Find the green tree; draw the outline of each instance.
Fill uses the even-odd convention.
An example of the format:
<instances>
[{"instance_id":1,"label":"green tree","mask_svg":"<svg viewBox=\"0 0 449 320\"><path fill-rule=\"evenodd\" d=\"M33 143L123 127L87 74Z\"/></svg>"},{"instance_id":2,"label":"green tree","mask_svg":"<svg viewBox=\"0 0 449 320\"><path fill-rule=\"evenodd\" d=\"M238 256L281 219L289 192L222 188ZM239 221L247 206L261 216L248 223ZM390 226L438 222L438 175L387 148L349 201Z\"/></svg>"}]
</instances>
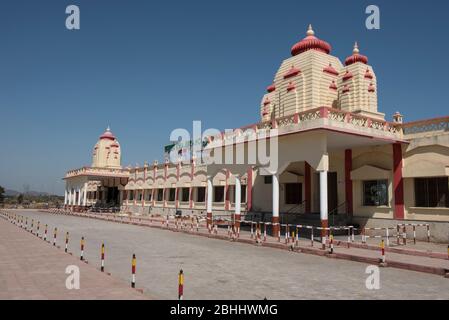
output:
<instances>
[{"instance_id":1,"label":"green tree","mask_svg":"<svg viewBox=\"0 0 449 320\"><path fill-rule=\"evenodd\" d=\"M20 204L24 203L23 202L24 197L23 194L20 194L17 199L17 202Z\"/></svg>"},{"instance_id":2,"label":"green tree","mask_svg":"<svg viewBox=\"0 0 449 320\"><path fill-rule=\"evenodd\" d=\"M5 190L1 185L0 188L0 203L3 203L4 201L4 196Z\"/></svg>"}]
</instances>

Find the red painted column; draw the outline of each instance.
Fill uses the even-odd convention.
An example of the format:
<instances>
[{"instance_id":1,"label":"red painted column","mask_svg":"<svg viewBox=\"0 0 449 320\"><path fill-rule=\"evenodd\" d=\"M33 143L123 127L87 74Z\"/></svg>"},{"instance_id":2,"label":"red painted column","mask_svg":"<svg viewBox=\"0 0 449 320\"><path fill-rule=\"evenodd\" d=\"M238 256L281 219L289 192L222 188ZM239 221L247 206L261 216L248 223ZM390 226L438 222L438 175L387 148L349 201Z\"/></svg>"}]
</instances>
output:
<instances>
[{"instance_id":1,"label":"red painted column","mask_svg":"<svg viewBox=\"0 0 449 320\"><path fill-rule=\"evenodd\" d=\"M346 151L345 149L345 194L346 202L347 208L346 206L348 216L353 216L353 183L351 179L352 163L352 151L351 149L347 149Z\"/></svg>"},{"instance_id":2,"label":"red painted column","mask_svg":"<svg viewBox=\"0 0 449 320\"><path fill-rule=\"evenodd\" d=\"M402 145L399 143L395 143L393 146L393 172L394 174L393 179L394 201L395 199L394 214L394 219L403 220L404 218L404 193L402 171L403 162L402 153Z\"/></svg>"},{"instance_id":3,"label":"red painted column","mask_svg":"<svg viewBox=\"0 0 449 320\"><path fill-rule=\"evenodd\" d=\"M311 167L306 161L305 163L305 172L304 176L305 188L305 201L306 201L305 205L305 209L306 213L310 213L311 211L311 199L312 201L311 192Z\"/></svg>"},{"instance_id":4,"label":"red painted column","mask_svg":"<svg viewBox=\"0 0 449 320\"><path fill-rule=\"evenodd\" d=\"M247 171L247 198L246 196L247 204L247 212L250 212L252 209L252 201L253 183L253 168L251 167L249 167Z\"/></svg>"}]
</instances>

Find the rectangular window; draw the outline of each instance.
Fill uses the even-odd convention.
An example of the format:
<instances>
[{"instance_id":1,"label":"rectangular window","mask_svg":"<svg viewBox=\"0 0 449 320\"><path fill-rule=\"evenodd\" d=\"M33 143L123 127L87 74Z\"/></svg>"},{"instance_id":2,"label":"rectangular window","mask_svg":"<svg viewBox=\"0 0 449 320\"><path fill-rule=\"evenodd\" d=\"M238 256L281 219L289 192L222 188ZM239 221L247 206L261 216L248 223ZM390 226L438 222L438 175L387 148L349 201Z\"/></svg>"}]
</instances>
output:
<instances>
[{"instance_id":1,"label":"rectangular window","mask_svg":"<svg viewBox=\"0 0 449 320\"><path fill-rule=\"evenodd\" d=\"M215 187L214 188L214 202L218 203L220 202L224 202L224 186L217 186Z\"/></svg>"},{"instance_id":2,"label":"rectangular window","mask_svg":"<svg viewBox=\"0 0 449 320\"><path fill-rule=\"evenodd\" d=\"M142 201L142 192L144 191L138 191L138 198L137 199L138 201Z\"/></svg>"},{"instance_id":3,"label":"rectangular window","mask_svg":"<svg viewBox=\"0 0 449 320\"><path fill-rule=\"evenodd\" d=\"M168 201L172 202L175 201L176 189L174 188L170 188L169 191L169 197Z\"/></svg>"},{"instance_id":4,"label":"rectangular window","mask_svg":"<svg viewBox=\"0 0 449 320\"><path fill-rule=\"evenodd\" d=\"M130 201L134 200L134 191L132 190L130 190L128 194L129 195L128 200L132 200ZM100 197L102 197L102 193L101 195L102 192L100 192Z\"/></svg>"},{"instance_id":5,"label":"rectangular window","mask_svg":"<svg viewBox=\"0 0 449 320\"><path fill-rule=\"evenodd\" d=\"M363 181L363 206L388 206L388 180L373 180L371 181Z\"/></svg>"},{"instance_id":6,"label":"rectangular window","mask_svg":"<svg viewBox=\"0 0 449 320\"><path fill-rule=\"evenodd\" d=\"M162 189L157 189L157 201L159 202L163 201L163 196L164 190Z\"/></svg>"},{"instance_id":7,"label":"rectangular window","mask_svg":"<svg viewBox=\"0 0 449 320\"><path fill-rule=\"evenodd\" d=\"M300 183L286 183L285 186L285 204L292 204L296 205L301 203L302 201L302 184Z\"/></svg>"},{"instance_id":8,"label":"rectangular window","mask_svg":"<svg viewBox=\"0 0 449 320\"><path fill-rule=\"evenodd\" d=\"M264 184L272 184L272 176L264 176Z\"/></svg>"},{"instance_id":9,"label":"rectangular window","mask_svg":"<svg viewBox=\"0 0 449 320\"><path fill-rule=\"evenodd\" d=\"M189 188L182 188L182 192L181 199L182 202L188 202L189 200Z\"/></svg>"},{"instance_id":10,"label":"rectangular window","mask_svg":"<svg viewBox=\"0 0 449 320\"><path fill-rule=\"evenodd\" d=\"M152 201L152 191L151 189L147 189L146 191L145 189L145 201Z\"/></svg>"},{"instance_id":11,"label":"rectangular window","mask_svg":"<svg viewBox=\"0 0 449 320\"><path fill-rule=\"evenodd\" d=\"M197 190L197 200L195 200L199 203L203 203L205 202L206 188L204 187L198 187Z\"/></svg>"},{"instance_id":12,"label":"rectangular window","mask_svg":"<svg viewBox=\"0 0 449 320\"><path fill-rule=\"evenodd\" d=\"M416 207L449 207L449 182L448 177L437 177L435 178L415 178L415 203Z\"/></svg>"}]
</instances>

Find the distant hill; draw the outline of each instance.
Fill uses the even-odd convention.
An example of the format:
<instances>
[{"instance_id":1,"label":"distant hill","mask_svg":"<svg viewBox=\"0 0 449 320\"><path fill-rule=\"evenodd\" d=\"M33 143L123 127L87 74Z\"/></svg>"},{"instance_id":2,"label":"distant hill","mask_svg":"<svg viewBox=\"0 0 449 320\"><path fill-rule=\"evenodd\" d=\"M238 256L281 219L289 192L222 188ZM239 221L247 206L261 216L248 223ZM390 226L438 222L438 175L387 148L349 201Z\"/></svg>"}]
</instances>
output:
<instances>
[{"instance_id":1,"label":"distant hill","mask_svg":"<svg viewBox=\"0 0 449 320\"><path fill-rule=\"evenodd\" d=\"M14 190L5 189L5 191L4 195L8 197L11 197L18 196L20 193Z\"/></svg>"},{"instance_id":2,"label":"distant hill","mask_svg":"<svg viewBox=\"0 0 449 320\"><path fill-rule=\"evenodd\" d=\"M17 196L22 193L15 190L5 189L5 196L10 197L15 197ZM30 191L25 194L25 195L37 197L35 196L48 196L51 194L44 192Z\"/></svg>"}]
</instances>

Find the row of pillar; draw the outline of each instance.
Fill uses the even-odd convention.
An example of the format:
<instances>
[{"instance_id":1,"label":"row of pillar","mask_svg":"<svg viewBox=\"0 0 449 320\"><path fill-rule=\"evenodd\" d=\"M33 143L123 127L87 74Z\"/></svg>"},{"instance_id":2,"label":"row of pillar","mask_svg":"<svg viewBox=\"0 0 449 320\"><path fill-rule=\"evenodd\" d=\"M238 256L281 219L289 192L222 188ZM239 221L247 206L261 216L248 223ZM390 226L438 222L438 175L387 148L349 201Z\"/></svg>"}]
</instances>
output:
<instances>
[{"instance_id":1,"label":"row of pillar","mask_svg":"<svg viewBox=\"0 0 449 320\"><path fill-rule=\"evenodd\" d=\"M68 191L66 188L65 192L64 205L79 206L87 206L87 181L82 188L78 187L77 189L71 188Z\"/></svg>"},{"instance_id":2,"label":"row of pillar","mask_svg":"<svg viewBox=\"0 0 449 320\"><path fill-rule=\"evenodd\" d=\"M328 178L328 170L320 171L320 214L321 224L323 228L328 228L328 196L327 192ZM277 234L279 230L279 216L280 212L279 197L279 174L274 174L272 177L272 212L273 234ZM235 174L235 210L234 215L235 225L239 226L241 211L241 182L239 176ZM207 179L207 222L209 226L212 222L212 194L213 190L212 177L208 176Z\"/></svg>"}]
</instances>

